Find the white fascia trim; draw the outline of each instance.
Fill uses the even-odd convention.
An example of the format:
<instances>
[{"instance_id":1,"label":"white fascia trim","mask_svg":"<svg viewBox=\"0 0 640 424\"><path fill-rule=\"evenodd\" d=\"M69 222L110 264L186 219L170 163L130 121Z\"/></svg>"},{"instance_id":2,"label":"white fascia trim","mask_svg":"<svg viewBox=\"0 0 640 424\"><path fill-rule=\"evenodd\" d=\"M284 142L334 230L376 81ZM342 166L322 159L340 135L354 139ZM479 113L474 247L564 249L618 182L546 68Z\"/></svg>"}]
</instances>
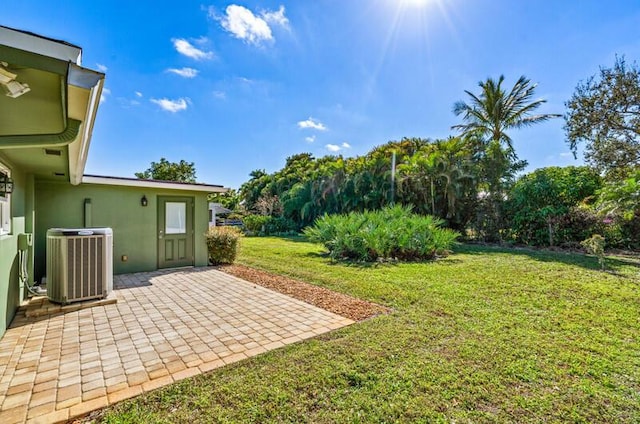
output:
<instances>
[{"instance_id":1,"label":"white fascia trim","mask_svg":"<svg viewBox=\"0 0 640 424\"><path fill-rule=\"evenodd\" d=\"M82 183L84 170L88 156L88 152L98 107L105 80L103 75L98 81L96 85L90 90L90 95L89 102L85 116L81 127L79 152L77 158L69 154L69 164L70 182L73 186Z\"/></svg>"},{"instance_id":2,"label":"white fascia trim","mask_svg":"<svg viewBox=\"0 0 640 424\"><path fill-rule=\"evenodd\" d=\"M78 47L31 34L9 28L0 28L0 38L2 44L18 49L61 60L65 62L71 62L80 65L82 50Z\"/></svg>"},{"instance_id":3,"label":"white fascia trim","mask_svg":"<svg viewBox=\"0 0 640 424\"><path fill-rule=\"evenodd\" d=\"M194 192L219 193L224 193L228 191L228 188L217 186L201 184L192 184L168 182L141 179L137 180L131 179L112 177L85 176L81 179L83 184L89 184L110 185L134 187L177 190Z\"/></svg>"}]
</instances>

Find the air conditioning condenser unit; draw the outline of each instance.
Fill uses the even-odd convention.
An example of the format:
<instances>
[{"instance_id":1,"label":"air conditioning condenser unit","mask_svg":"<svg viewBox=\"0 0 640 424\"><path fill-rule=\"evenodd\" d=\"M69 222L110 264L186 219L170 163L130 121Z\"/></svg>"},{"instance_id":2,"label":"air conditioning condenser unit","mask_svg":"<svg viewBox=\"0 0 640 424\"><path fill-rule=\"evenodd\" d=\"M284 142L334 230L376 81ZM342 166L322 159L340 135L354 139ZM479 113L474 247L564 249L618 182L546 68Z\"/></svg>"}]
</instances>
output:
<instances>
[{"instance_id":1,"label":"air conditioning condenser unit","mask_svg":"<svg viewBox=\"0 0 640 424\"><path fill-rule=\"evenodd\" d=\"M54 302L64 304L79 301L107 297L113 288L113 236L111 228L64 229L59 227L47 230L47 262L46 266L47 280L47 294L49 299Z\"/></svg>"}]
</instances>

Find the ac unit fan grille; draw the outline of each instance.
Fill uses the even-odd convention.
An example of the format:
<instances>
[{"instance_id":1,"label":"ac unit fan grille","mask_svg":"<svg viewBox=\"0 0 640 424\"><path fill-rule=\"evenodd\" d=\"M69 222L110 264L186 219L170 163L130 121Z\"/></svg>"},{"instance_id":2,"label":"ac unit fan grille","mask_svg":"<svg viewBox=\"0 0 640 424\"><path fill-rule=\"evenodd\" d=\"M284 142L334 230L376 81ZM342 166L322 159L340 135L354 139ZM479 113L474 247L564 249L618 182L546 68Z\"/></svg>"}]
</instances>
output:
<instances>
[{"instance_id":1,"label":"ac unit fan grille","mask_svg":"<svg viewBox=\"0 0 640 424\"><path fill-rule=\"evenodd\" d=\"M69 298L78 299L97 297L102 296L104 289L104 284L102 271L103 243L103 237L81 237L70 239L67 244L67 257L69 274L68 279L68 287L67 291Z\"/></svg>"}]
</instances>

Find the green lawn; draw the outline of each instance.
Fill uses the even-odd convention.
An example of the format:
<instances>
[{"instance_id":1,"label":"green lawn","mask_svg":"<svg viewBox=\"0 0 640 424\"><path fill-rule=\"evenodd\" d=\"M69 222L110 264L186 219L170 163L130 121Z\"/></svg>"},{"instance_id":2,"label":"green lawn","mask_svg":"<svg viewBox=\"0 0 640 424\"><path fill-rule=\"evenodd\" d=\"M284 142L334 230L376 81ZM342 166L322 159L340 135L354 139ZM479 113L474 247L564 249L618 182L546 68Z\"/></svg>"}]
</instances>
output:
<instances>
[{"instance_id":1,"label":"green lawn","mask_svg":"<svg viewBox=\"0 0 640 424\"><path fill-rule=\"evenodd\" d=\"M497 422L640 422L640 260L609 258L610 274L599 271L595 258L569 254L462 246L450 257L430 263L366 266L330 263L319 246L300 241L271 238L243 238L239 263L290 276L395 308L393 312L305 342L295 344L117 405L103 416L105 422Z\"/></svg>"}]
</instances>

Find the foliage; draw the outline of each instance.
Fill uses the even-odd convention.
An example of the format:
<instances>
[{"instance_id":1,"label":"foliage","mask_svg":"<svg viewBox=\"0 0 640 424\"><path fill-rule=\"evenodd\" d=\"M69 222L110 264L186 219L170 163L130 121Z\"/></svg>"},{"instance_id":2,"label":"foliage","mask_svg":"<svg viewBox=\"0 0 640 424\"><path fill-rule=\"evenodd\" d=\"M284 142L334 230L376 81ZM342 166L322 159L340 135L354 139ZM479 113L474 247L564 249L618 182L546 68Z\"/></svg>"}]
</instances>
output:
<instances>
[{"instance_id":1,"label":"foliage","mask_svg":"<svg viewBox=\"0 0 640 424\"><path fill-rule=\"evenodd\" d=\"M206 234L206 240L209 258L210 262L215 265L220 264L229 264L235 261L237 253L238 240L242 233L237 229L233 227L222 227L211 227Z\"/></svg>"},{"instance_id":2,"label":"foliage","mask_svg":"<svg viewBox=\"0 0 640 424\"><path fill-rule=\"evenodd\" d=\"M209 202L219 203L224 207L233 211L237 211L240 207L240 203L241 199L238 192L234 189L230 189L226 192L222 193L213 193L209 194L208 199Z\"/></svg>"},{"instance_id":3,"label":"foliage","mask_svg":"<svg viewBox=\"0 0 640 424\"><path fill-rule=\"evenodd\" d=\"M293 235L298 233L300 229L296 223L290 219L285 217L280 216L271 219L266 223L265 228L264 235Z\"/></svg>"},{"instance_id":4,"label":"foliage","mask_svg":"<svg viewBox=\"0 0 640 424\"><path fill-rule=\"evenodd\" d=\"M609 238L611 227L604 223L602 218L597 213L592 206L583 203L576 206L570 207L567 212L552 219L552 228L554 244L564 248L579 248L582 240L589 237L593 233L598 232L606 235L608 243L612 242L614 238Z\"/></svg>"},{"instance_id":5,"label":"foliage","mask_svg":"<svg viewBox=\"0 0 640 424\"><path fill-rule=\"evenodd\" d=\"M600 265L603 270L605 269L605 258L604 254L605 240L600 234L595 234L581 242L581 245L590 253L596 256Z\"/></svg>"},{"instance_id":6,"label":"foliage","mask_svg":"<svg viewBox=\"0 0 640 424\"><path fill-rule=\"evenodd\" d=\"M640 166L640 69L635 62L629 67L623 58L617 57L613 68L601 67L598 77L592 76L586 82L578 84L572 97L566 104L567 109L565 129L570 146L575 155L579 143L585 143L585 156L588 162L599 170L615 176L624 175L629 168Z\"/></svg>"},{"instance_id":7,"label":"foliage","mask_svg":"<svg viewBox=\"0 0 640 424\"><path fill-rule=\"evenodd\" d=\"M395 206L385 208L378 211L354 212L344 215L326 215L316 220L315 225L304 230L304 234L312 241L324 244L333 259L345 259L372 262L371 261L391 259L408 260L421 260L433 258L437 255L446 256L459 234L449 229L441 228L443 222L430 216L420 216L412 213L410 207Z\"/></svg>"},{"instance_id":8,"label":"foliage","mask_svg":"<svg viewBox=\"0 0 640 424\"><path fill-rule=\"evenodd\" d=\"M615 214L620 215L625 219L631 220L635 214L640 213L640 167L625 180L610 181L599 191L598 210L606 214Z\"/></svg>"},{"instance_id":9,"label":"foliage","mask_svg":"<svg viewBox=\"0 0 640 424\"><path fill-rule=\"evenodd\" d=\"M550 114L532 114L536 109L547 101L540 99L534 100L533 96L537 84L532 84L530 80L522 75L508 93L501 87L505 77L501 75L497 81L490 78L478 84L481 89L481 94L477 95L467 90L464 91L470 97L469 104L461 101L455 103L453 110L456 115L462 115L464 123L452 127L461 131L464 136L469 136L479 140L483 143L496 142L502 145L509 157L516 158L515 151L511 138L505 131L512 129L517 129L539 123L562 115Z\"/></svg>"},{"instance_id":10,"label":"foliage","mask_svg":"<svg viewBox=\"0 0 640 424\"><path fill-rule=\"evenodd\" d=\"M640 259L607 257L607 266L616 273L600 273L596 259L590 256L545 251L511 250L479 246L457 246L455 255L433 262L370 266L356 266L326 260L321 245L279 238L244 238L237 262L314 284L393 308L394 312L277 349L144 394L108 407L94 419L103 423L231 422L246 423L380 423L384 422L531 423L601 423L640 422L640 368L638 364L640 337L637 273Z\"/></svg>"},{"instance_id":11,"label":"foliage","mask_svg":"<svg viewBox=\"0 0 640 424\"><path fill-rule=\"evenodd\" d=\"M478 165L480 190L486 193L483 199L482 212L476 219L477 226L476 231L483 234L491 241L501 240L501 233L505 220L502 213L502 204L506 192L514 181L515 175L526 167L526 161L519 160L514 148L512 139L506 132L510 130L522 128L562 116L554 114L534 114L534 111L544 104L547 100L533 98L537 84L532 84L530 80L522 75L508 93L503 87L504 76L500 75L497 81L492 78L479 82L480 95L464 90L469 98L468 102L459 101L454 104L453 111L457 116L462 116L463 123L451 127L460 131L463 137L471 140L475 146L474 153Z\"/></svg>"},{"instance_id":12,"label":"foliage","mask_svg":"<svg viewBox=\"0 0 640 424\"><path fill-rule=\"evenodd\" d=\"M293 228L298 229L310 225L318 217L326 213L330 214L379 209L390 204L391 182L391 158L394 151L397 156L396 203L415 206L416 213L432 214L445 219L450 226L457 229L463 229L473 213L477 190L472 148L468 142L460 138L451 137L444 140L433 141L416 138L407 138L376 147L363 156L348 158L337 156L314 157L306 153L289 157L283 169L268 175L263 171L254 171L250 180L241 186L240 195L247 210L257 213L288 219L294 223Z\"/></svg>"},{"instance_id":13,"label":"foliage","mask_svg":"<svg viewBox=\"0 0 640 424\"><path fill-rule=\"evenodd\" d=\"M601 185L601 179L595 171L587 167L571 167L551 167L539 169L520 178L511 190L506 203L507 214L510 218L510 229L515 241L536 246L547 245L551 246L561 243L568 243L574 240L565 237L577 229L561 225L576 224L580 226L585 223L579 219L574 222L566 218L570 210L587 199L592 198ZM584 238L580 238L574 241L579 241Z\"/></svg>"},{"instance_id":14,"label":"foliage","mask_svg":"<svg viewBox=\"0 0 640 424\"><path fill-rule=\"evenodd\" d=\"M167 181L172 181L190 183L196 183L196 172L194 162L189 163L183 160L179 162L169 162L163 156L159 162L152 162L149 168L143 172L135 173L135 176L140 179L149 179Z\"/></svg>"},{"instance_id":15,"label":"foliage","mask_svg":"<svg viewBox=\"0 0 640 424\"><path fill-rule=\"evenodd\" d=\"M251 214L253 215L248 215L243 218L243 222L246 229L248 231L252 234L257 234L264 233L265 227L273 218L270 216L261 215L257 215Z\"/></svg>"},{"instance_id":16,"label":"foliage","mask_svg":"<svg viewBox=\"0 0 640 424\"><path fill-rule=\"evenodd\" d=\"M629 177L621 180L612 180L606 183L598 193L598 200L596 204L596 209L600 214L610 224L606 227L607 235L607 241L609 246L631 249L640 249L640 168L629 173Z\"/></svg>"},{"instance_id":17,"label":"foliage","mask_svg":"<svg viewBox=\"0 0 640 424\"><path fill-rule=\"evenodd\" d=\"M255 209L261 214L265 216L269 216L280 215L282 211L282 203L277 195L270 195L264 194L258 198L255 204Z\"/></svg>"},{"instance_id":18,"label":"foliage","mask_svg":"<svg viewBox=\"0 0 640 424\"><path fill-rule=\"evenodd\" d=\"M265 170L254 170L249 175L250 179L241 186L239 190L239 194L241 198L245 203L245 210L252 212L257 212L255 205L258 200L262 195L263 192L270 183L272 178L267 174Z\"/></svg>"},{"instance_id":19,"label":"foliage","mask_svg":"<svg viewBox=\"0 0 640 424\"><path fill-rule=\"evenodd\" d=\"M296 234L299 230L299 229L296 223L289 219L284 217L277 217L262 215L248 215L243 218L243 221L245 228L250 235L262 236L271 235L281 235Z\"/></svg>"}]
</instances>

